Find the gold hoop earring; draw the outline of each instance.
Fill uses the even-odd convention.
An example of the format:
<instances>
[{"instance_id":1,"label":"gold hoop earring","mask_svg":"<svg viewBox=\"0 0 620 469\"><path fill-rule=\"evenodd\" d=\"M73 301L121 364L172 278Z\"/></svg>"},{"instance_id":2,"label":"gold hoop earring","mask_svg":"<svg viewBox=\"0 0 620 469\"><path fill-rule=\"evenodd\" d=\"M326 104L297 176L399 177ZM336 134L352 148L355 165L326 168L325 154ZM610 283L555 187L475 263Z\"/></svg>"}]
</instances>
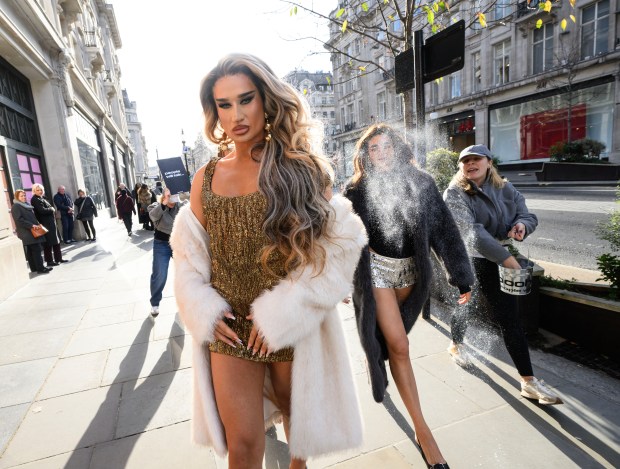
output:
<instances>
[{"instance_id":1,"label":"gold hoop earring","mask_svg":"<svg viewBox=\"0 0 620 469\"><path fill-rule=\"evenodd\" d=\"M265 113L265 124L264 129L266 133L265 138L265 142L270 142L271 138L272 138L271 131L271 125L269 121L269 117L267 113Z\"/></svg>"}]
</instances>

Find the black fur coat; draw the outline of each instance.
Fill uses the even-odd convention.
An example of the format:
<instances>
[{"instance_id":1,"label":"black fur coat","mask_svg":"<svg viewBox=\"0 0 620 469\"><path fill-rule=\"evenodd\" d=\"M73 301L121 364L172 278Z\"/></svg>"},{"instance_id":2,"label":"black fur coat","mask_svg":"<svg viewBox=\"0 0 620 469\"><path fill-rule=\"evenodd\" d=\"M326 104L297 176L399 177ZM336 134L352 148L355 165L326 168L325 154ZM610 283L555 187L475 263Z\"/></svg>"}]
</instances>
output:
<instances>
[{"instance_id":1,"label":"black fur coat","mask_svg":"<svg viewBox=\"0 0 620 469\"><path fill-rule=\"evenodd\" d=\"M431 176L415 167L410 167L389 178L390 186L400 185L399 199L394 206L403 216L408 233L404 239L413 244L414 260L416 267L416 282L410 295L401 307L401 315L406 332L409 333L429 296L432 276L431 249L435 252L447 271L449 283L465 293L474 282L474 278L467 252L457 227ZM385 363L388 358L387 345L376 321L376 306L372 291L369 250L367 245L363 250L354 278L353 300L360 339L367 358L374 400L382 403L388 382ZM367 180L363 180L355 187L349 183L344 195L352 201L353 207L364 223L369 233L370 214L373 204L372 199L384 200L382 194L369 195ZM401 187L406 187L404 193Z\"/></svg>"}]
</instances>

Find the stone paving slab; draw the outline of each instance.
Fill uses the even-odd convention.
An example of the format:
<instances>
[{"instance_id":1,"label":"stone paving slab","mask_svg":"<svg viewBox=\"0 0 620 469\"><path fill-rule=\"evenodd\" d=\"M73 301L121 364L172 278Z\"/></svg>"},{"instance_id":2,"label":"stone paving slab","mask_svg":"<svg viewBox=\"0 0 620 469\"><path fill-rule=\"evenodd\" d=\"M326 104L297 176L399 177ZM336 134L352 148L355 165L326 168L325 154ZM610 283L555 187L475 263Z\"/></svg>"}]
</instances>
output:
<instances>
[{"instance_id":1,"label":"stone paving slab","mask_svg":"<svg viewBox=\"0 0 620 469\"><path fill-rule=\"evenodd\" d=\"M83 329L75 332L63 353L62 357L77 355L115 348L124 347L136 343L144 343L149 341L152 333L152 322L148 319L140 321L132 321L123 323L107 325L96 328Z\"/></svg>"},{"instance_id":2,"label":"stone paving slab","mask_svg":"<svg viewBox=\"0 0 620 469\"><path fill-rule=\"evenodd\" d=\"M9 312L0 315L0 337L8 336L40 331L71 327L77 326L85 312L85 307L79 306L78 307L54 309L39 309L26 312L22 311L17 311Z\"/></svg>"},{"instance_id":3,"label":"stone paving slab","mask_svg":"<svg viewBox=\"0 0 620 469\"><path fill-rule=\"evenodd\" d=\"M191 415L192 374L190 369L156 375L152 375L147 378L123 383L122 392L122 398L118 411L118 421L114 437L118 438L189 420Z\"/></svg>"},{"instance_id":4,"label":"stone paving slab","mask_svg":"<svg viewBox=\"0 0 620 469\"><path fill-rule=\"evenodd\" d=\"M209 449L194 445L189 441L190 427L190 422L182 422L124 438L101 444L95 447L89 469L107 469L114 468L137 469L168 469L176 467L186 469L217 469L214 453Z\"/></svg>"},{"instance_id":5,"label":"stone paving slab","mask_svg":"<svg viewBox=\"0 0 620 469\"><path fill-rule=\"evenodd\" d=\"M108 358L109 351L106 350L82 355L59 359L46 381L39 394L38 399L42 400L97 388L101 385L103 372Z\"/></svg>"},{"instance_id":6,"label":"stone paving slab","mask_svg":"<svg viewBox=\"0 0 620 469\"><path fill-rule=\"evenodd\" d=\"M17 430L30 406L30 403L26 404L23 404L0 408L0 422L3 422L0 426L0 453L3 452L10 440Z\"/></svg>"},{"instance_id":7,"label":"stone paving slab","mask_svg":"<svg viewBox=\"0 0 620 469\"><path fill-rule=\"evenodd\" d=\"M0 365L22 362L44 358L53 357L57 357L61 352L69 341L74 328L68 327L66 328L59 328L52 331L40 331L15 335L11 336L0 337Z\"/></svg>"},{"instance_id":8,"label":"stone paving slab","mask_svg":"<svg viewBox=\"0 0 620 469\"><path fill-rule=\"evenodd\" d=\"M55 357L26 362L22 362L0 366L0 376L2 376L0 383L0 408L11 406L18 404L30 403L35 397L55 363L56 359Z\"/></svg>"},{"instance_id":9,"label":"stone paving slab","mask_svg":"<svg viewBox=\"0 0 620 469\"><path fill-rule=\"evenodd\" d=\"M113 439L116 416L120 398L121 384L96 389L35 402L30 409L13 439L0 460L0 468L6 468L46 458Z\"/></svg>"}]
</instances>

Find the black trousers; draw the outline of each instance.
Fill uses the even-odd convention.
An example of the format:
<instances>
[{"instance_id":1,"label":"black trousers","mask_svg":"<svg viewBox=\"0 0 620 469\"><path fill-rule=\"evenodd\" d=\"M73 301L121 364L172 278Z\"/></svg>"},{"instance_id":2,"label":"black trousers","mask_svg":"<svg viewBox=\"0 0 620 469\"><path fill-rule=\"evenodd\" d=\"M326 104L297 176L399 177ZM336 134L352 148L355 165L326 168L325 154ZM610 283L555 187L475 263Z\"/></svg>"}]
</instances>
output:
<instances>
[{"instance_id":1,"label":"black trousers","mask_svg":"<svg viewBox=\"0 0 620 469\"><path fill-rule=\"evenodd\" d=\"M56 244L51 246L49 244L45 243L43 247L44 258L47 263L56 262L58 263L62 259L62 255L61 248L60 244ZM52 250L53 252L53 258L52 255Z\"/></svg>"},{"instance_id":2,"label":"black trousers","mask_svg":"<svg viewBox=\"0 0 620 469\"><path fill-rule=\"evenodd\" d=\"M127 230L128 234L131 233L132 229L132 213L127 213L129 214L124 214L122 215L122 219L124 223Z\"/></svg>"},{"instance_id":3,"label":"black trousers","mask_svg":"<svg viewBox=\"0 0 620 469\"><path fill-rule=\"evenodd\" d=\"M81 220L82 223L88 238L91 238L91 231L92 233L92 238L96 238L96 231L94 226L94 222L91 218L90 220Z\"/></svg>"},{"instance_id":4,"label":"black trousers","mask_svg":"<svg viewBox=\"0 0 620 469\"><path fill-rule=\"evenodd\" d=\"M468 323L470 317L483 313L499 326L505 345L518 371L521 376L532 376L533 372L525 332L521 322L518 307L518 296L507 294L500 290L498 265L484 258L473 258L472 263L475 273L476 281L470 302L465 305L457 307L451 319L451 328L452 338L455 343L462 343L464 338Z\"/></svg>"},{"instance_id":5,"label":"black trousers","mask_svg":"<svg viewBox=\"0 0 620 469\"><path fill-rule=\"evenodd\" d=\"M29 267L31 272L35 272L42 271L44 268L42 253L42 243L36 243L34 244L26 245L26 255Z\"/></svg>"}]
</instances>

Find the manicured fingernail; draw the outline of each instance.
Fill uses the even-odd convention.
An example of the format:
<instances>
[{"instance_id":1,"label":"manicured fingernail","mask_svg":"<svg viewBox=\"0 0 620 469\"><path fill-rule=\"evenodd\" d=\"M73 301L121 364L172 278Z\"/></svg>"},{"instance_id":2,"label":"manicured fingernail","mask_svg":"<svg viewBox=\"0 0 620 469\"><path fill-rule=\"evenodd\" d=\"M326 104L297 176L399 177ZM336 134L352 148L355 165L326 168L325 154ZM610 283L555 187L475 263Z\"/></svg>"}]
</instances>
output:
<instances>
[{"instance_id":1,"label":"manicured fingernail","mask_svg":"<svg viewBox=\"0 0 620 469\"><path fill-rule=\"evenodd\" d=\"M236 341L237 343L243 346L244 345L241 339L237 338Z\"/></svg>"},{"instance_id":2,"label":"manicured fingernail","mask_svg":"<svg viewBox=\"0 0 620 469\"><path fill-rule=\"evenodd\" d=\"M236 345L235 347L234 343L231 342L229 345L234 348L236 349Z\"/></svg>"}]
</instances>

